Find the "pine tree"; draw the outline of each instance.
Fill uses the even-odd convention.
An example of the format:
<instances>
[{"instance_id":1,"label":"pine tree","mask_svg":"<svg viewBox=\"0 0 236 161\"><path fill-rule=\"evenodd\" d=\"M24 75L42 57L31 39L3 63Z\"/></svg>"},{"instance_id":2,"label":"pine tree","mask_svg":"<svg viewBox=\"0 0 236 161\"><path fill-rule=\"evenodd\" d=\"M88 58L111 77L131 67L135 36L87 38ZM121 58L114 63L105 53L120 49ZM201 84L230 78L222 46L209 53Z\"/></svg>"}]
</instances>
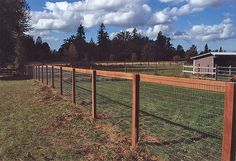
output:
<instances>
[{"instance_id":1,"label":"pine tree","mask_svg":"<svg viewBox=\"0 0 236 161\"><path fill-rule=\"evenodd\" d=\"M100 59L108 59L109 57L108 52L109 38L108 33L104 30L106 30L105 25L102 23L100 26L98 33L97 42L98 40L98 45L100 52Z\"/></svg>"},{"instance_id":2,"label":"pine tree","mask_svg":"<svg viewBox=\"0 0 236 161\"><path fill-rule=\"evenodd\" d=\"M86 51L85 52L86 48L86 40L84 27L81 23L77 30L77 35L76 33L75 41L72 42L76 45L75 46L77 51L78 57L77 55L78 59L82 60L80 59L84 59Z\"/></svg>"},{"instance_id":3,"label":"pine tree","mask_svg":"<svg viewBox=\"0 0 236 161\"><path fill-rule=\"evenodd\" d=\"M209 51L208 44L206 44L204 48L204 53L208 53Z\"/></svg>"}]
</instances>

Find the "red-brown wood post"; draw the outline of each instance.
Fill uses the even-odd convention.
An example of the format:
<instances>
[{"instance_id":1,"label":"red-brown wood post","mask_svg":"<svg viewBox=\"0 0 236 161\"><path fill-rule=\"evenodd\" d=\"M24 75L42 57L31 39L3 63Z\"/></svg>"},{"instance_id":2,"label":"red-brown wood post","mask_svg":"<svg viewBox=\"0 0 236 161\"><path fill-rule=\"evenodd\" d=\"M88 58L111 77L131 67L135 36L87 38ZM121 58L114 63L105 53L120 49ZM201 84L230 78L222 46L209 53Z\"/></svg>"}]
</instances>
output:
<instances>
[{"instance_id":1,"label":"red-brown wood post","mask_svg":"<svg viewBox=\"0 0 236 161\"><path fill-rule=\"evenodd\" d=\"M63 90L62 77L63 79L62 70L62 65L60 68L60 94L63 95Z\"/></svg>"},{"instance_id":2,"label":"red-brown wood post","mask_svg":"<svg viewBox=\"0 0 236 161\"><path fill-rule=\"evenodd\" d=\"M48 86L48 66L46 64L46 83Z\"/></svg>"},{"instance_id":3,"label":"red-brown wood post","mask_svg":"<svg viewBox=\"0 0 236 161\"><path fill-rule=\"evenodd\" d=\"M72 101L75 105L76 101L76 97L75 84L75 68L73 68L72 73Z\"/></svg>"},{"instance_id":4,"label":"red-brown wood post","mask_svg":"<svg viewBox=\"0 0 236 161\"><path fill-rule=\"evenodd\" d=\"M41 78L40 70L40 66L38 66L38 78L39 82Z\"/></svg>"},{"instance_id":5,"label":"red-brown wood post","mask_svg":"<svg viewBox=\"0 0 236 161\"><path fill-rule=\"evenodd\" d=\"M132 148L136 148L138 142L139 134L139 92L140 76L138 74L134 74L133 78L132 87Z\"/></svg>"},{"instance_id":6,"label":"red-brown wood post","mask_svg":"<svg viewBox=\"0 0 236 161\"><path fill-rule=\"evenodd\" d=\"M96 71L95 69L92 73L92 118L95 119L97 118L96 107Z\"/></svg>"},{"instance_id":7,"label":"red-brown wood post","mask_svg":"<svg viewBox=\"0 0 236 161\"><path fill-rule=\"evenodd\" d=\"M51 82L52 88L55 88L54 83L54 66L52 66L51 71Z\"/></svg>"},{"instance_id":8,"label":"red-brown wood post","mask_svg":"<svg viewBox=\"0 0 236 161\"><path fill-rule=\"evenodd\" d=\"M225 97L224 118L223 138L222 147L222 161L235 161L236 143L236 84L234 83L228 83L226 84Z\"/></svg>"},{"instance_id":9,"label":"red-brown wood post","mask_svg":"<svg viewBox=\"0 0 236 161\"><path fill-rule=\"evenodd\" d=\"M38 78L37 75L38 77L37 73L37 69L38 71L37 66L35 66L35 77L36 81Z\"/></svg>"},{"instance_id":10,"label":"red-brown wood post","mask_svg":"<svg viewBox=\"0 0 236 161\"><path fill-rule=\"evenodd\" d=\"M43 64L41 69L42 79L42 83L44 83L44 68Z\"/></svg>"}]
</instances>

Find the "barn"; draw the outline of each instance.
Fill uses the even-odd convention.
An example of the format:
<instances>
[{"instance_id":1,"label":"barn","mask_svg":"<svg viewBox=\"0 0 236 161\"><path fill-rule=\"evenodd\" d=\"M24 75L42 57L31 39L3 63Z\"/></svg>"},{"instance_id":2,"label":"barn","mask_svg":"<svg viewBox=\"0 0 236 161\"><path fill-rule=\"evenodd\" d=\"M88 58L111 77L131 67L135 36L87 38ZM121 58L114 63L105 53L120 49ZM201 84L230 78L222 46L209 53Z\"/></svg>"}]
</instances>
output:
<instances>
[{"instance_id":1,"label":"barn","mask_svg":"<svg viewBox=\"0 0 236 161\"><path fill-rule=\"evenodd\" d=\"M191 58L193 61L193 65L195 68L195 72L213 72L213 68L217 66L230 67L228 66L236 67L236 52L210 52L208 53L199 55Z\"/></svg>"}]
</instances>

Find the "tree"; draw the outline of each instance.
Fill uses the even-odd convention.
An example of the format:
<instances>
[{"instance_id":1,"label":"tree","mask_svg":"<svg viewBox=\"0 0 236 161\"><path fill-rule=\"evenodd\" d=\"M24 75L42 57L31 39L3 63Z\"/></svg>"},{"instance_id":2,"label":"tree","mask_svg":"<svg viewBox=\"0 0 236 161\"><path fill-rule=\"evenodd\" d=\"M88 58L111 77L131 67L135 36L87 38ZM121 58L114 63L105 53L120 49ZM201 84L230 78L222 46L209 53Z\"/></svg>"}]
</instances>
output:
<instances>
[{"instance_id":1,"label":"tree","mask_svg":"<svg viewBox=\"0 0 236 161\"><path fill-rule=\"evenodd\" d=\"M209 51L208 44L205 44L204 51L204 53L208 53Z\"/></svg>"},{"instance_id":2,"label":"tree","mask_svg":"<svg viewBox=\"0 0 236 161\"><path fill-rule=\"evenodd\" d=\"M109 51L108 52L109 47L108 49L109 42L109 38L108 33L104 30L106 30L105 25L102 23L100 26L98 33L98 37L97 38L98 42L98 46L100 54L100 60L105 60L103 59L107 60L109 57L108 53Z\"/></svg>"},{"instance_id":3,"label":"tree","mask_svg":"<svg viewBox=\"0 0 236 161\"><path fill-rule=\"evenodd\" d=\"M17 58L18 60L19 61L15 61L16 57L19 57L20 55L25 53L19 53L24 50L19 50L19 46L23 47L20 41L24 35L24 32L28 31L30 29L28 24L29 20L29 8L26 2L26 0L8 0L6 1L0 1L0 23L1 21L0 33L1 37L0 42L0 62L1 64L5 63L9 63L18 62L23 59ZM16 66L22 66L17 64L16 64Z\"/></svg>"},{"instance_id":4,"label":"tree","mask_svg":"<svg viewBox=\"0 0 236 161\"><path fill-rule=\"evenodd\" d=\"M195 45L192 45L186 52L186 60L189 62L191 62L191 57L197 56L198 55L197 48Z\"/></svg>"},{"instance_id":5,"label":"tree","mask_svg":"<svg viewBox=\"0 0 236 161\"><path fill-rule=\"evenodd\" d=\"M184 58L185 54L185 52L183 46L179 45L177 45L176 51L176 55L177 55L181 58L179 59Z\"/></svg>"},{"instance_id":6,"label":"tree","mask_svg":"<svg viewBox=\"0 0 236 161\"><path fill-rule=\"evenodd\" d=\"M155 43L151 42L149 43L147 43L144 47L142 51L142 60L147 61L158 60L160 59L160 55L158 55L158 48Z\"/></svg>"},{"instance_id":7,"label":"tree","mask_svg":"<svg viewBox=\"0 0 236 161\"><path fill-rule=\"evenodd\" d=\"M162 60L170 59L170 57L174 54L170 54L173 53L174 49L172 44L170 43L171 39L162 34L161 30L158 34L156 41L156 43L159 48L159 52L162 56L161 57Z\"/></svg>"},{"instance_id":8,"label":"tree","mask_svg":"<svg viewBox=\"0 0 236 161\"><path fill-rule=\"evenodd\" d=\"M222 46L221 48L220 46L219 52L223 52Z\"/></svg>"},{"instance_id":9,"label":"tree","mask_svg":"<svg viewBox=\"0 0 236 161\"><path fill-rule=\"evenodd\" d=\"M39 45L38 46L42 45L42 39L39 35L36 40L36 41L35 45Z\"/></svg>"},{"instance_id":10,"label":"tree","mask_svg":"<svg viewBox=\"0 0 236 161\"><path fill-rule=\"evenodd\" d=\"M77 30L77 35L76 33L75 41L72 42L75 44L78 56L78 59L83 59L85 56L86 41L84 40L86 39L85 34L84 28L82 24L81 23Z\"/></svg>"},{"instance_id":11,"label":"tree","mask_svg":"<svg viewBox=\"0 0 236 161\"><path fill-rule=\"evenodd\" d=\"M68 51L68 56L70 61L72 61L72 62L76 60L77 56L77 52L76 47L73 42L72 44L70 44Z\"/></svg>"}]
</instances>

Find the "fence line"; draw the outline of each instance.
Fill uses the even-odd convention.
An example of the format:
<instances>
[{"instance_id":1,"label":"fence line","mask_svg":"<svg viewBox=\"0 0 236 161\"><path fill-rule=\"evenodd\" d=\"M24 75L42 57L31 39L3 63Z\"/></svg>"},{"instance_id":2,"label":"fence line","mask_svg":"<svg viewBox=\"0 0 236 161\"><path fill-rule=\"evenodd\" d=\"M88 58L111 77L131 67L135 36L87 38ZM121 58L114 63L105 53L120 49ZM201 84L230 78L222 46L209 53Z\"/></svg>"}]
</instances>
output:
<instances>
[{"instance_id":1,"label":"fence line","mask_svg":"<svg viewBox=\"0 0 236 161\"><path fill-rule=\"evenodd\" d=\"M209 96L208 92L222 93L225 95L224 100L224 115L222 145L221 161L235 161L236 139L236 94L235 90L236 86L235 83L229 83L217 81L209 80L202 80L182 78L169 77L161 76L157 76L142 74L134 74L122 72L117 72L97 70L85 69L72 68L68 67L52 66L40 66L35 66L27 68L28 73L26 74L31 74L33 78L44 83L49 84L53 87L55 87L54 84L55 79L58 79L58 75L56 74L55 70L59 71L59 86L61 95L64 95L63 91L70 89L71 97L73 103L76 103L76 90L75 92L76 84L76 78L80 81L86 83L86 81L91 81L92 109L92 117L97 120L97 103L96 98L98 97L97 88L98 88L96 84L100 81L105 80L101 78L100 80L96 79L97 76L105 77L109 77L115 79L121 79L128 80L132 81L132 147L134 148L138 145L139 139L139 127L140 115L147 114L145 111L141 111L141 114L139 109L140 103L140 82L146 83L150 83L173 87L181 93L189 92L184 90L191 88L195 90L206 91ZM200 133L204 136L216 137L212 135L195 129L190 127L175 123L170 120L159 118L167 122L188 130L195 130L195 132ZM171 97L171 100L176 99L181 99L181 95L175 95L173 98L171 93L167 94L163 93L165 95L165 99ZM92 79L82 78L80 76L76 77L76 73L90 75ZM154 89L152 85L145 85L145 90L152 90ZM51 83L48 82L48 76L49 70L51 75ZM68 87L63 87L63 83L67 82ZM195 92L200 96L199 91ZM204 97L200 99L210 99ZM70 79L65 75L69 76L70 74ZM83 90L87 90L86 86ZM194 96L194 94L191 90L192 95ZM66 78L65 77L63 81L64 74ZM151 93L154 95L156 93ZM32 72L28 71L32 70ZM215 97L212 101L214 101Z\"/></svg>"},{"instance_id":2,"label":"fence line","mask_svg":"<svg viewBox=\"0 0 236 161\"><path fill-rule=\"evenodd\" d=\"M218 80L219 77L232 77L236 75L236 67L228 66L229 67L223 66L217 66L217 65L214 67L209 67L193 66L183 65L183 69L182 71L183 73L187 73L195 75L209 75L213 76L215 80ZM208 78L210 78L209 76Z\"/></svg>"}]
</instances>

